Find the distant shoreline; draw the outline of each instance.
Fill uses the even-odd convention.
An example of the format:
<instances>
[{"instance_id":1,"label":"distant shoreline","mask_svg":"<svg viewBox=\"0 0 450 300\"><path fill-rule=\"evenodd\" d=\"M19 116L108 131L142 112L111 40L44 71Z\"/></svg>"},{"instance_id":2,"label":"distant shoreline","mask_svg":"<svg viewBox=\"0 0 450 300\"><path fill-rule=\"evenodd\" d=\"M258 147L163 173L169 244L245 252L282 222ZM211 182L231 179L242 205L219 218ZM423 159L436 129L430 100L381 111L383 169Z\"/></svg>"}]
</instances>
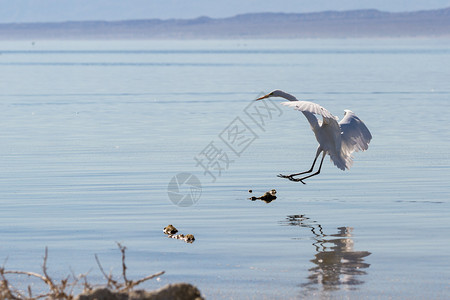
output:
<instances>
[{"instance_id":1,"label":"distant shoreline","mask_svg":"<svg viewBox=\"0 0 450 300\"><path fill-rule=\"evenodd\" d=\"M217 19L202 17L194 19L176 19L162 20L158 19L119 21L76 21L52 23L14 23L0 24L0 40L9 40L96 39L104 40L113 39L243 39L330 38L399 38L450 37L450 8L444 9L397 13L392 13L375 10L329 11L314 13L258 13L238 15L233 17Z\"/></svg>"}]
</instances>

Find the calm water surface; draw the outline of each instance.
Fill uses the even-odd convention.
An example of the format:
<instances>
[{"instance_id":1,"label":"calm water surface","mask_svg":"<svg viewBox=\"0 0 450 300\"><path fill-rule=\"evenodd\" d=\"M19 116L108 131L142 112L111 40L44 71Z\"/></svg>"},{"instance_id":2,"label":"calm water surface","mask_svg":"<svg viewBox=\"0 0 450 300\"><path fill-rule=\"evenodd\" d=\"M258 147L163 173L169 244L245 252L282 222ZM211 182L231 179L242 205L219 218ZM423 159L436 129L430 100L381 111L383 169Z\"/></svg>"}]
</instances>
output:
<instances>
[{"instance_id":1,"label":"calm water surface","mask_svg":"<svg viewBox=\"0 0 450 300\"><path fill-rule=\"evenodd\" d=\"M124 41L92 42L74 41L0 42L0 258L8 269L40 271L45 247L49 249L49 271L55 278L87 272L91 282L103 282L93 255L98 255L104 267L119 276L121 272L120 254L115 243L120 242L128 247L127 258L129 278L137 278L163 270L167 273L143 287L154 288L170 283L184 281L197 285L208 299L389 298L416 299L445 299L450 292L450 223L449 219L450 171L448 116L450 112L450 40L268 40L264 41ZM279 105L276 99L258 108L251 101L261 94L276 88L283 89L302 99L315 101L340 117L347 107L357 113L372 131L373 139L368 152L355 154L355 166L348 172L339 171L326 158L321 174L304 185L277 178L276 174L302 171L310 167L317 144L307 122L302 115ZM195 175L203 186L197 204L187 207L176 206L170 201L167 189L172 176L183 172ZM166 238L161 229L172 223L183 233L193 233L197 239L193 244ZM274 187L279 198L270 203L248 200ZM207 171L197 161L206 162L207 153L216 157ZM192 190L184 185L179 192L188 195ZM247 136L231 135L245 128ZM249 114L259 109L261 115Z\"/></svg>"}]
</instances>

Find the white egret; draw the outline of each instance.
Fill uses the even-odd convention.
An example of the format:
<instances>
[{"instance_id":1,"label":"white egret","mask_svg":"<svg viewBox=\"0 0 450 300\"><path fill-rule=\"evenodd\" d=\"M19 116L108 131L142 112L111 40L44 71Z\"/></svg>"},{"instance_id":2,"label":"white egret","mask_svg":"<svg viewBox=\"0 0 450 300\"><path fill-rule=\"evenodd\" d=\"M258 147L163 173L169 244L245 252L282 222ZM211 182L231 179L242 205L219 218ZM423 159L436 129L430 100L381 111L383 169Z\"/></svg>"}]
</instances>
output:
<instances>
[{"instance_id":1,"label":"white egret","mask_svg":"<svg viewBox=\"0 0 450 300\"><path fill-rule=\"evenodd\" d=\"M338 124L339 118L333 115L326 109L315 103L307 101L299 101L292 95L280 90L275 90L270 93L255 100L260 100L271 97L280 97L290 101L281 103L302 112L309 122L319 144L312 166L308 171L286 175L279 174L278 177L286 178L292 181L301 182L305 184L304 180L311 177L319 174L326 154L330 156L331 161L341 170L350 169L353 162L353 158L351 154L356 151L366 151L373 136L363 122L351 110L345 110L344 117ZM313 171L317 159L321 153L323 154L318 171L310 175L299 178L295 176L310 173ZM315 115L322 115L322 121L317 119Z\"/></svg>"}]
</instances>

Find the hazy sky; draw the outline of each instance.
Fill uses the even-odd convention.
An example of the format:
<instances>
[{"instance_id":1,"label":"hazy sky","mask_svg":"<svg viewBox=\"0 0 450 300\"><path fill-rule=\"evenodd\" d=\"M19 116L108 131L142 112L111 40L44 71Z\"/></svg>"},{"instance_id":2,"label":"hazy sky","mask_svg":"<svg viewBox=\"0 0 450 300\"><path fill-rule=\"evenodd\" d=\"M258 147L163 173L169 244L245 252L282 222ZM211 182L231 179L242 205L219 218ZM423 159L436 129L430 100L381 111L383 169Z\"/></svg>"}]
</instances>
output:
<instances>
[{"instance_id":1,"label":"hazy sky","mask_svg":"<svg viewBox=\"0 0 450 300\"><path fill-rule=\"evenodd\" d=\"M255 12L314 12L328 10L344 10L373 8L393 12L443 8L450 7L450 0L361 0L225 0L221 1L207 0L0 0L0 23L21 22L35 22L81 20L116 20L158 18L164 19L173 18L193 18L201 16L220 17L227 17L242 13Z\"/></svg>"}]
</instances>

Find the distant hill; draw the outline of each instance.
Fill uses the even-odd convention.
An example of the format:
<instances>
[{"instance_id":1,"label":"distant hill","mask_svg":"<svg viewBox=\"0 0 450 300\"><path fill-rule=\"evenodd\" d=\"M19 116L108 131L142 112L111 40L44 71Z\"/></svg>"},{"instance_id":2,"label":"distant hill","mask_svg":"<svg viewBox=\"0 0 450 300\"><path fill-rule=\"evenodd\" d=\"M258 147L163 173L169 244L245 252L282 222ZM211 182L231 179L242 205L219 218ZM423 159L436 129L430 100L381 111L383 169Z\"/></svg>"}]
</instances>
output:
<instances>
[{"instance_id":1,"label":"distant hill","mask_svg":"<svg viewBox=\"0 0 450 300\"><path fill-rule=\"evenodd\" d=\"M238 15L230 18L215 19L204 17L193 19L175 19L165 20L155 19L105 22L100 21L65 22L57 23L26 23L0 24L0 39L174 39L243 38L359 38L398 37L450 37L450 8L445 9L398 13L392 13L375 10L329 11L314 13L258 13Z\"/></svg>"}]
</instances>

